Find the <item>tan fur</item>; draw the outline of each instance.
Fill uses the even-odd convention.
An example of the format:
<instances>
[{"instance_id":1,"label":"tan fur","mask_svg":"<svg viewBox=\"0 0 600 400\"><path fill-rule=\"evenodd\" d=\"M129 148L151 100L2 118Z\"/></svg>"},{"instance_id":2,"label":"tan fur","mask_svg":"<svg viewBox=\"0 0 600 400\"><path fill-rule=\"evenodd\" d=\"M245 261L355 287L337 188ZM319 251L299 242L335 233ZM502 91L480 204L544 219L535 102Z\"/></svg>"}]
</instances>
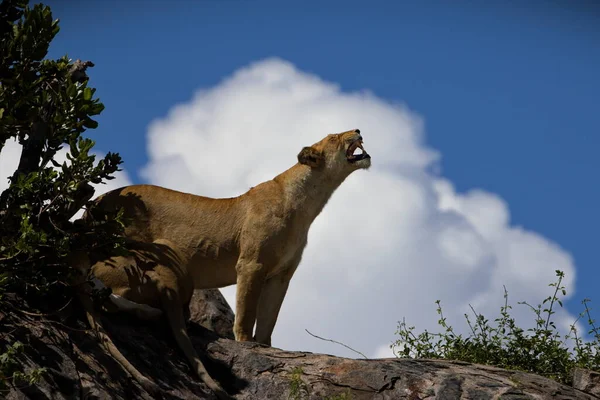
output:
<instances>
[{"instance_id":1,"label":"tan fur","mask_svg":"<svg viewBox=\"0 0 600 400\"><path fill-rule=\"evenodd\" d=\"M130 257L115 257L95 263L92 267L93 274L116 294L134 302L162 309L167 317L176 339L198 376L223 398L228 396L206 372L187 336L183 312L190 300L194 289L216 288L237 284L236 307L234 334L237 341L256 341L268 346L289 282L301 259L310 225L321 211L334 191L353 170L370 167L370 156L351 163L346 153L350 146L362 140L358 129L329 136L298 153L298 163L274 178L253 188L243 195L227 199L215 199L183 193L151 185L138 185L122 188L106 194L97 200L99 210L111 212L123 208L131 223L126 227L125 234L132 252ZM146 378L125 360L111 342L111 352L138 381ZM90 310L90 323L98 325L97 319Z\"/></svg>"}]
</instances>

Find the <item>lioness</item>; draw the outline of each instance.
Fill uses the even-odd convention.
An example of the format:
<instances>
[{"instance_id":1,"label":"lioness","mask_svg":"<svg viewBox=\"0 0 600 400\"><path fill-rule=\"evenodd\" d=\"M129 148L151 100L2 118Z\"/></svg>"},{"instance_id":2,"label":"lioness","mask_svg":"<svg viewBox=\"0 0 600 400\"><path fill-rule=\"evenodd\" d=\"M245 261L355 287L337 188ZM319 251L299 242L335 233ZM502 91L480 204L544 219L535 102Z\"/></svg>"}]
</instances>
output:
<instances>
[{"instance_id":1,"label":"lioness","mask_svg":"<svg viewBox=\"0 0 600 400\"><path fill-rule=\"evenodd\" d=\"M136 185L117 189L98 198L94 208L104 212L114 212L122 207L130 222L124 230L131 256L120 256L95 262L91 268L93 275L112 290L111 301L119 309L129 311L143 318L155 318L165 313L177 342L198 376L222 399L229 396L207 373L191 343L186 331L184 309L189 304L194 289L217 288L237 284L236 307L234 334L237 341L253 341L269 345L278 314L290 281L301 259L310 225L321 211L336 188L354 171L371 167L370 157L363 148L361 132L356 129L338 134L331 134L309 147L304 147L297 156L299 162L274 178L255 187L236 198L216 199L188 194L150 185ZM159 388L131 365L114 346L99 324L88 295L81 295L90 323L98 331L111 354L147 389L154 391ZM83 218L89 221L93 218L94 212L88 212Z\"/></svg>"}]
</instances>

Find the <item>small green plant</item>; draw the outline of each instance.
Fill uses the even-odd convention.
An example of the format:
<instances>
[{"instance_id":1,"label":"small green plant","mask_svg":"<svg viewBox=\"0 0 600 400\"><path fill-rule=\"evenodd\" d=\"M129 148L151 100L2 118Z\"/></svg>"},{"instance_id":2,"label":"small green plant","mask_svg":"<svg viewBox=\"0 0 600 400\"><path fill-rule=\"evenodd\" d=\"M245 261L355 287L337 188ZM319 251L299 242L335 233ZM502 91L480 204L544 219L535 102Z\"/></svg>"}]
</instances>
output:
<instances>
[{"instance_id":1,"label":"small green plant","mask_svg":"<svg viewBox=\"0 0 600 400\"><path fill-rule=\"evenodd\" d=\"M322 399L325 400L351 400L352 398L350 391L348 389L348 391L334 395L328 396Z\"/></svg>"},{"instance_id":2,"label":"small green plant","mask_svg":"<svg viewBox=\"0 0 600 400\"><path fill-rule=\"evenodd\" d=\"M46 372L46 368L39 368L24 372L18 359L18 355L23 352L24 346L21 342L17 341L8 346L5 352L0 354L0 392L7 389L8 384L11 384L15 386L22 385L31 385L39 381L42 375Z\"/></svg>"},{"instance_id":3,"label":"small green plant","mask_svg":"<svg viewBox=\"0 0 600 400\"><path fill-rule=\"evenodd\" d=\"M294 400L299 400L309 395L309 389L302 379L302 375L305 373L301 367L296 367L291 371L290 382L290 391L287 399Z\"/></svg>"},{"instance_id":4,"label":"small green plant","mask_svg":"<svg viewBox=\"0 0 600 400\"><path fill-rule=\"evenodd\" d=\"M474 319L464 314L471 334L465 336L456 333L448 324L442 310L441 301L436 301L439 318L438 323L443 329L443 333L431 333L426 330L418 335L414 333L415 327L407 325L405 321L399 322L397 333L399 339L390 346L397 357L448 359L498 366L502 368L520 370L537 374L568 384L572 383L572 368L579 367L600 371L600 334L591 315L588 305L589 299L583 300L584 309L565 336L561 336L552 318L557 305L563 307L561 296L567 295L563 284L564 272L556 270L557 281L548 285L554 289L552 294L535 307L525 301L517 303L529 307L535 316L535 327L526 329L519 328L509 312L512 308L508 302L508 291L504 289L504 304L500 310L500 316L492 323L472 307ZM583 342L575 326L581 318L586 318L590 327L588 333L593 337L592 341Z\"/></svg>"}]
</instances>

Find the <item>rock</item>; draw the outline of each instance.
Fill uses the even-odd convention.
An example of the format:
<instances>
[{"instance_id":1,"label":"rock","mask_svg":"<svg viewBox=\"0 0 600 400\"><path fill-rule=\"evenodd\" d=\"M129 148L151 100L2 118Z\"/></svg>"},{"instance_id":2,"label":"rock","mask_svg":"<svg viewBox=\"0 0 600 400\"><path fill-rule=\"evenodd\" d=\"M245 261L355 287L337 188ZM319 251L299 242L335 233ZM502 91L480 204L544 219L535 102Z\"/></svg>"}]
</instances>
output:
<instances>
[{"instance_id":1,"label":"rock","mask_svg":"<svg viewBox=\"0 0 600 400\"><path fill-rule=\"evenodd\" d=\"M218 289L207 289L205 290L195 290L190 305L190 320L212 331L225 338L234 339L233 330L234 314L224 297Z\"/></svg>"},{"instance_id":2,"label":"rock","mask_svg":"<svg viewBox=\"0 0 600 400\"><path fill-rule=\"evenodd\" d=\"M189 334L209 373L237 400L269 399L320 400L328 398L360 400L373 399L435 399L444 400L467 399L490 399L513 400L521 399L588 400L600 398L536 375L469 363L437 360L386 359L371 360L341 358L328 355L286 351L250 343L241 343L221 337L194 322L189 323ZM44 320L23 314L15 307L4 314L0 328L0 350L17 339L25 344L25 354L19 357L26 370L44 365L48 371L37 385L10 387L7 399L148 399L152 398L106 353L83 321L81 312L62 322ZM208 389L194 377L164 322L148 323L117 314L103 317L107 331L123 354L144 374L162 387L164 399L215 399Z\"/></svg>"},{"instance_id":3,"label":"rock","mask_svg":"<svg viewBox=\"0 0 600 400\"><path fill-rule=\"evenodd\" d=\"M600 373L593 371L581 368L574 368L573 375L573 387L577 389L585 392L592 395L600 397Z\"/></svg>"}]
</instances>

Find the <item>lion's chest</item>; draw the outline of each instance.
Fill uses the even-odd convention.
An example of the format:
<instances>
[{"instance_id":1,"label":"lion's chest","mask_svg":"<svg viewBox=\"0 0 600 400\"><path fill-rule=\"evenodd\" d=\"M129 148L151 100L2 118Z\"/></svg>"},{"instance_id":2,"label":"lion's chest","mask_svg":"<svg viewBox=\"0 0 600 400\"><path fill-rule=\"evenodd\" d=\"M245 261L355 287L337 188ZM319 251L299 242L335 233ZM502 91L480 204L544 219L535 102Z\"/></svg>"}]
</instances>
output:
<instances>
[{"instance_id":1,"label":"lion's chest","mask_svg":"<svg viewBox=\"0 0 600 400\"><path fill-rule=\"evenodd\" d=\"M267 278L277 275L291 268L295 267L298 260L301 255L303 250L306 245L306 233L301 230L295 230L291 229L291 232L280 240L275 241L271 249L268 250L272 257Z\"/></svg>"}]
</instances>

